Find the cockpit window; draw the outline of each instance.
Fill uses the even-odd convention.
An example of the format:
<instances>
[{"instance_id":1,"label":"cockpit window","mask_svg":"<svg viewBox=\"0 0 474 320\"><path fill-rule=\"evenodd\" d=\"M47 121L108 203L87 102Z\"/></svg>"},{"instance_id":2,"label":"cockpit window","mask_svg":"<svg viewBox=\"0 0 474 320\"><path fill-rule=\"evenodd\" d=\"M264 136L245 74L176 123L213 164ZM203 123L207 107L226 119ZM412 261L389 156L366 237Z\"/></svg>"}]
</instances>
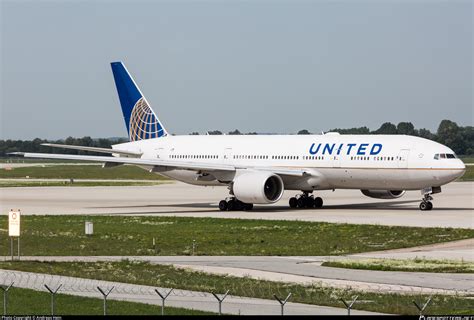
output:
<instances>
[{"instance_id":1,"label":"cockpit window","mask_svg":"<svg viewBox=\"0 0 474 320\"><path fill-rule=\"evenodd\" d=\"M435 160L444 159L455 159L458 157L454 154L447 154L441 153L443 154L435 154L434 157Z\"/></svg>"}]
</instances>

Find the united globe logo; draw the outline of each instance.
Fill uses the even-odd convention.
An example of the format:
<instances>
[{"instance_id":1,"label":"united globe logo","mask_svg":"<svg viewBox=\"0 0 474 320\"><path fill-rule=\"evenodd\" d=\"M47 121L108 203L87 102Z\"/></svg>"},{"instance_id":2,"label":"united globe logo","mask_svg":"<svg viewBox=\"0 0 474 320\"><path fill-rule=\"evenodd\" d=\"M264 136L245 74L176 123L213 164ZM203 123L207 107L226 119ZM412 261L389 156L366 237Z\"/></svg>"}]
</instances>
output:
<instances>
[{"instance_id":1,"label":"united globe logo","mask_svg":"<svg viewBox=\"0 0 474 320\"><path fill-rule=\"evenodd\" d=\"M162 127L153 111L142 96L136 103L132 111L130 119L130 128L129 133L130 137L130 141L134 141L147 139L156 138L163 136L164 132Z\"/></svg>"}]
</instances>

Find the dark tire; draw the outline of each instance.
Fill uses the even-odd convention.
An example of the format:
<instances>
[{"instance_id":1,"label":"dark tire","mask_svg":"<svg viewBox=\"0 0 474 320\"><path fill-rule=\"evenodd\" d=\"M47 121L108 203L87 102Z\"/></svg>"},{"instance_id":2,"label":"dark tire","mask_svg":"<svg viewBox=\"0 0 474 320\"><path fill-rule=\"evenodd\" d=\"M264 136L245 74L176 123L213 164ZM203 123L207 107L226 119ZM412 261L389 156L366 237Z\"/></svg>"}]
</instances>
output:
<instances>
[{"instance_id":1,"label":"dark tire","mask_svg":"<svg viewBox=\"0 0 474 320\"><path fill-rule=\"evenodd\" d=\"M290 208L296 208L298 205L297 199L295 197L291 197L289 200L289 204Z\"/></svg>"},{"instance_id":2,"label":"dark tire","mask_svg":"<svg viewBox=\"0 0 474 320\"><path fill-rule=\"evenodd\" d=\"M313 197L307 197L306 200L306 208L313 208L314 206L315 201Z\"/></svg>"},{"instance_id":3,"label":"dark tire","mask_svg":"<svg viewBox=\"0 0 474 320\"><path fill-rule=\"evenodd\" d=\"M303 197L299 197L297 200L297 207L300 208L304 208L306 204L305 198Z\"/></svg>"},{"instance_id":4,"label":"dark tire","mask_svg":"<svg viewBox=\"0 0 474 320\"><path fill-rule=\"evenodd\" d=\"M428 206L427 210L432 210L433 209L433 205L432 202L429 201L427 202Z\"/></svg>"},{"instance_id":5,"label":"dark tire","mask_svg":"<svg viewBox=\"0 0 474 320\"><path fill-rule=\"evenodd\" d=\"M318 197L314 198L314 207L317 208L322 208L323 206L323 199L321 197Z\"/></svg>"},{"instance_id":6,"label":"dark tire","mask_svg":"<svg viewBox=\"0 0 474 320\"><path fill-rule=\"evenodd\" d=\"M235 200L232 199L228 201L227 204L227 209L228 211L232 211L236 210L236 204Z\"/></svg>"},{"instance_id":7,"label":"dark tire","mask_svg":"<svg viewBox=\"0 0 474 320\"><path fill-rule=\"evenodd\" d=\"M244 210L245 206L245 205L242 201L238 200L234 200L234 210L239 211Z\"/></svg>"},{"instance_id":8,"label":"dark tire","mask_svg":"<svg viewBox=\"0 0 474 320\"><path fill-rule=\"evenodd\" d=\"M228 208L227 202L225 200L221 200L219 203L219 210L222 211L226 211Z\"/></svg>"},{"instance_id":9,"label":"dark tire","mask_svg":"<svg viewBox=\"0 0 474 320\"><path fill-rule=\"evenodd\" d=\"M423 201L423 202L420 203L419 208L422 212L423 211L430 210L428 209L429 207L428 203Z\"/></svg>"},{"instance_id":10,"label":"dark tire","mask_svg":"<svg viewBox=\"0 0 474 320\"><path fill-rule=\"evenodd\" d=\"M314 200L314 207L317 208L321 208L323 205L323 201L321 197L316 197Z\"/></svg>"},{"instance_id":11,"label":"dark tire","mask_svg":"<svg viewBox=\"0 0 474 320\"><path fill-rule=\"evenodd\" d=\"M253 209L253 204L249 203L245 203L244 205L244 209L245 211L249 211Z\"/></svg>"}]
</instances>

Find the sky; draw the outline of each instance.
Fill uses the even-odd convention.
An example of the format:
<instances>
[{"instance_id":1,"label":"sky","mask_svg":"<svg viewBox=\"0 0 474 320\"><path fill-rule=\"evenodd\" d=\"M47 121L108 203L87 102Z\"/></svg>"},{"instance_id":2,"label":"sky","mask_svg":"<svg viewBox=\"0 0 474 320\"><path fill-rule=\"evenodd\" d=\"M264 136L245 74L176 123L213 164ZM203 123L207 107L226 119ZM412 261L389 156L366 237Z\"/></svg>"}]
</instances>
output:
<instances>
[{"instance_id":1,"label":"sky","mask_svg":"<svg viewBox=\"0 0 474 320\"><path fill-rule=\"evenodd\" d=\"M182 134L212 130L270 133L294 133L302 129L319 132L331 129L365 126L375 130L384 122L410 121L418 128L436 129L441 119L450 119L461 125L473 125L473 1L348 1L104 1L0 1L0 112L0 139L58 139L70 136L114 137L127 135L109 63L120 60L124 62L169 133Z\"/></svg>"}]
</instances>

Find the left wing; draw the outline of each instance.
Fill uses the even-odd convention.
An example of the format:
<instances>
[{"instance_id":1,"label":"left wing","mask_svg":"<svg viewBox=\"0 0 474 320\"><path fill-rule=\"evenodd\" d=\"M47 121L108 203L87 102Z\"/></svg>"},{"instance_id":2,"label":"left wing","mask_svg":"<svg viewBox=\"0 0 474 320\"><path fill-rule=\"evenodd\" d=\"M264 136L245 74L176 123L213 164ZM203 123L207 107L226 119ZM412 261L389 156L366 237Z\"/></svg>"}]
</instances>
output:
<instances>
[{"instance_id":1,"label":"left wing","mask_svg":"<svg viewBox=\"0 0 474 320\"><path fill-rule=\"evenodd\" d=\"M285 168L256 166L252 167L243 167L225 164L207 163L201 163L182 161L174 161L155 159L150 159L119 157L97 156L80 155L58 154L36 153L31 153L15 152L10 155L21 155L27 158L59 159L68 160L75 160L101 162L108 164L126 164L150 166L157 171L164 171L176 169L180 169L197 171L210 173L218 171L233 172L237 170L253 169L254 170L269 171L280 175L300 177L313 175L311 172L303 168Z\"/></svg>"}]
</instances>

